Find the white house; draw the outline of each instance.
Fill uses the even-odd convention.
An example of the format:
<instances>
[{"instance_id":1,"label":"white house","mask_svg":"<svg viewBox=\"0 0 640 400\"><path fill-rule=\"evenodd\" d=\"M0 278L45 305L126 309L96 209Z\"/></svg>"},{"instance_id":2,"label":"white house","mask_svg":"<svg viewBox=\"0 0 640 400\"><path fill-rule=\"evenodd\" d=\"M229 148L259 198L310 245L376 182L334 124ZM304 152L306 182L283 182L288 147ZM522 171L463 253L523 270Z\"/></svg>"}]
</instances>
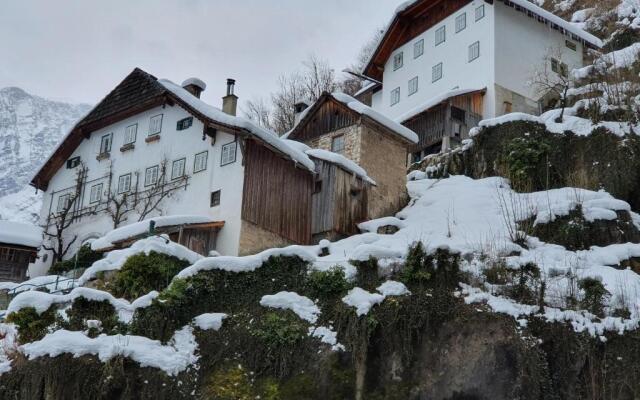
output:
<instances>
[{"instance_id":1,"label":"white house","mask_svg":"<svg viewBox=\"0 0 640 400\"><path fill-rule=\"evenodd\" d=\"M531 82L535 74L547 68L550 74L567 75L571 69L582 66L586 49L599 49L603 45L599 39L526 0L418 0L407 2L398 8L364 71L364 75L374 81L358 94L359 98L369 98L374 109L416 131L420 137L420 143L414 149L416 159L449 145L450 140L462 140L480 119L490 118L517 111L537 114L541 109L541 95Z\"/></svg>"},{"instance_id":2,"label":"white house","mask_svg":"<svg viewBox=\"0 0 640 400\"><path fill-rule=\"evenodd\" d=\"M214 250L225 255L234 255L255 250L249 242L259 242L266 246L288 241L296 242L296 237L262 232L258 227L242 223L243 193L247 163L245 153L250 150L258 155L264 148L288 174L313 181L314 162L302 152L291 147L274 135L235 115L237 99L233 92L234 82L229 80L222 111L198 99L206 85L196 78L185 81L182 87L166 80L159 80L140 69L136 69L75 126L33 178L31 184L45 193L40 217L41 223L51 235L45 236L45 247L57 246L56 230L58 225L65 225L62 235L63 251L70 245L65 257L71 256L82 243L101 236L114 228L114 219L121 217L118 227L137 222L145 212L145 205L153 208L143 219L161 215L185 215L187 224L180 228L204 229L206 234L200 236L202 253ZM51 265L53 252L41 250L40 257L30 271L31 277L44 273ZM269 164L256 165L269 172ZM254 240L261 233L270 237ZM280 199L283 207L288 206L286 199Z\"/></svg>"}]
</instances>

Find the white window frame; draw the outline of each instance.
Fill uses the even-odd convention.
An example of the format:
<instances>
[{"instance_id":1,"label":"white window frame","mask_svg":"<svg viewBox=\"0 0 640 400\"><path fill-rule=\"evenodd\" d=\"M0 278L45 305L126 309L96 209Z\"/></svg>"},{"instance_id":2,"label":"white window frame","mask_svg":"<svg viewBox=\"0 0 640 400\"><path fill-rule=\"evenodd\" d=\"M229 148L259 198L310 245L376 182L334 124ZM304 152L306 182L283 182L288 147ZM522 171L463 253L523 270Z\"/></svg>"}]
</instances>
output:
<instances>
[{"instance_id":1,"label":"white window frame","mask_svg":"<svg viewBox=\"0 0 640 400\"><path fill-rule=\"evenodd\" d=\"M414 43L414 59L418 58L424 54L424 39L421 39Z\"/></svg>"},{"instance_id":2,"label":"white window frame","mask_svg":"<svg viewBox=\"0 0 640 400\"><path fill-rule=\"evenodd\" d=\"M151 167L146 168L145 173L144 186L147 187L155 185L158 183L159 173L159 167L160 166L156 165Z\"/></svg>"},{"instance_id":3,"label":"white window frame","mask_svg":"<svg viewBox=\"0 0 640 400\"><path fill-rule=\"evenodd\" d=\"M71 200L71 194L63 194L65 195L60 195L58 198L57 211L59 213L63 211L64 209L68 207Z\"/></svg>"},{"instance_id":4,"label":"white window frame","mask_svg":"<svg viewBox=\"0 0 640 400\"><path fill-rule=\"evenodd\" d=\"M435 46L437 46L441 44L446 42L446 25L439 27L435 32Z\"/></svg>"},{"instance_id":5,"label":"white window frame","mask_svg":"<svg viewBox=\"0 0 640 400\"><path fill-rule=\"evenodd\" d=\"M194 157L194 163L193 172L196 173L204 171L207 169L208 159L208 151L204 151L204 152L197 153Z\"/></svg>"},{"instance_id":6,"label":"white window frame","mask_svg":"<svg viewBox=\"0 0 640 400\"><path fill-rule=\"evenodd\" d=\"M160 134L162 130L163 116L163 114L160 114L150 117L149 127L149 131L148 136L154 136Z\"/></svg>"},{"instance_id":7,"label":"white window frame","mask_svg":"<svg viewBox=\"0 0 640 400\"><path fill-rule=\"evenodd\" d=\"M415 77L409 80L408 83L408 96L410 96L418 92L419 88L419 80L418 76L415 76Z\"/></svg>"},{"instance_id":8,"label":"white window frame","mask_svg":"<svg viewBox=\"0 0 640 400\"><path fill-rule=\"evenodd\" d=\"M345 145L345 136L343 135L339 135L334 137L333 136L331 143L331 151L335 153L343 154L345 150L346 146Z\"/></svg>"},{"instance_id":9,"label":"white window frame","mask_svg":"<svg viewBox=\"0 0 640 400\"><path fill-rule=\"evenodd\" d=\"M171 179L174 180L184 177L186 173L185 166L186 168L186 158L182 158L173 161L171 171Z\"/></svg>"},{"instance_id":10,"label":"white window frame","mask_svg":"<svg viewBox=\"0 0 640 400\"><path fill-rule=\"evenodd\" d=\"M394 55L393 60L393 67L394 71L395 71L403 67L403 53L402 51Z\"/></svg>"},{"instance_id":11,"label":"white window frame","mask_svg":"<svg viewBox=\"0 0 640 400\"><path fill-rule=\"evenodd\" d=\"M127 126L125 129L124 140L124 145L132 144L136 142L137 135L137 131L138 123Z\"/></svg>"},{"instance_id":12,"label":"white window frame","mask_svg":"<svg viewBox=\"0 0 640 400\"><path fill-rule=\"evenodd\" d=\"M97 183L99 184L92 185L90 190L90 194L89 203L93 204L101 202L102 197L103 185L102 183Z\"/></svg>"},{"instance_id":13,"label":"white window frame","mask_svg":"<svg viewBox=\"0 0 640 400\"><path fill-rule=\"evenodd\" d=\"M223 145L221 149L221 159L220 166L228 165L236 162L237 143L238 142L234 141Z\"/></svg>"},{"instance_id":14,"label":"white window frame","mask_svg":"<svg viewBox=\"0 0 640 400\"><path fill-rule=\"evenodd\" d=\"M127 193L131 191L131 181L132 175L133 174L130 173L119 176L118 181L117 194L122 194Z\"/></svg>"},{"instance_id":15,"label":"white window frame","mask_svg":"<svg viewBox=\"0 0 640 400\"><path fill-rule=\"evenodd\" d=\"M472 62L480 57L480 43L478 40L469 46L468 51L468 63Z\"/></svg>"},{"instance_id":16,"label":"white window frame","mask_svg":"<svg viewBox=\"0 0 640 400\"><path fill-rule=\"evenodd\" d=\"M390 106L393 106L399 103L400 101L401 92L400 87L397 87L390 92Z\"/></svg>"},{"instance_id":17,"label":"white window frame","mask_svg":"<svg viewBox=\"0 0 640 400\"><path fill-rule=\"evenodd\" d=\"M436 82L442 79L443 77L443 62L440 62L432 67L432 83Z\"/></svg>"},{"instance_id":18,"label":"white window frame","mask_svg":"<svg viewBox=\"0 0 640 400\"><path fill-rule=\"evenodd\" d=\"M466 12L464 12L456 17L455 22L455 29L456 33L462 32L462 31L466 29L467 25L466 16L467 16Z\"/></svg>"},{"instance_id":19,"label":"white window frame","mask_svg":"<svg viewBox=\"0 0 640 400\"><path fill-rule=\"evenodd\" d=\"M476 22L484 18L485 16L485 8L484 4L475 9L475 20Z\"/></svg>"},{"instance_id":20,"label":"white window frame","mask_svg":"<svg viewBox=\"0 0 640 400\"><path fill-rule=\"evenodd\" d=\"M101 136L100 147L99 154L106 154L111 152L112 145L113 139L113 133L109 133ZM105 143L105 138L107 144L105 147Z\"/></svg>"}]
</instances>

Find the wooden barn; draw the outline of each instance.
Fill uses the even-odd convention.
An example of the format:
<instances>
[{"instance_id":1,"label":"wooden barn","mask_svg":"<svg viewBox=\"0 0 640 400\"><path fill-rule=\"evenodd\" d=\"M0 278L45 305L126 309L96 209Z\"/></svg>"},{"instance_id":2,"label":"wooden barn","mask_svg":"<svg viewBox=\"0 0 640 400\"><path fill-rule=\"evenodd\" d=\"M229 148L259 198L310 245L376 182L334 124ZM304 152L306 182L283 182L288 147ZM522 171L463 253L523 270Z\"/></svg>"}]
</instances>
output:
<instances>
[{"instance_id":1,"label":"wooden barn","mask_svg":"<svg viewBox=\"0 0 640 400\"><path fill-rule=\"evenodd\" d=\"M29 264L33 263L37 257L37 253L42 241L42 231L37 227L25 224L6 221L0 221L0 281L21 282L27 280Z\"/></svg>"}]
</instances>

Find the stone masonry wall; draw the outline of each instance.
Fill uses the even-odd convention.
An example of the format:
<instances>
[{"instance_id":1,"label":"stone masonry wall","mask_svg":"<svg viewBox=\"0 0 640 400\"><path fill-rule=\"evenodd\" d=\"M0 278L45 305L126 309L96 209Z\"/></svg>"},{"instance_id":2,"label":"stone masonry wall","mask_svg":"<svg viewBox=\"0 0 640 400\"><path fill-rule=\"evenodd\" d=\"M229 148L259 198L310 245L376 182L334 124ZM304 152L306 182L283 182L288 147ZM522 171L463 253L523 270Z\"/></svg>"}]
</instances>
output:
<instances>
[{"instance_id":1,"label":"stone masonry wall","mask_svg":"<svg viewBox=\"0 0 640 400\"><path fill-rule=\"evenodd\" d=\"M239 256L243 256L255 254L267 249L272 248L285 247L295 243L284 238L276 234L263 229L260 227L248 221L242 220L239 249Z\"/></svg>"},{"instance_id":2,"label":"stone masonry wall","mask_svg":"<svg viewBox=\"0 0 640 400\"><path fill-rule=\"evenodd\" d=\"M323 135L317 138L310 140L306 144L311 147L331 151L331 147L333 138L342 135L345 137L345 150L343 155L349 159L359 164L361 156L361 136L360 131L361 129L359 125L353 125Z\"/></svg>"}]
</instances>

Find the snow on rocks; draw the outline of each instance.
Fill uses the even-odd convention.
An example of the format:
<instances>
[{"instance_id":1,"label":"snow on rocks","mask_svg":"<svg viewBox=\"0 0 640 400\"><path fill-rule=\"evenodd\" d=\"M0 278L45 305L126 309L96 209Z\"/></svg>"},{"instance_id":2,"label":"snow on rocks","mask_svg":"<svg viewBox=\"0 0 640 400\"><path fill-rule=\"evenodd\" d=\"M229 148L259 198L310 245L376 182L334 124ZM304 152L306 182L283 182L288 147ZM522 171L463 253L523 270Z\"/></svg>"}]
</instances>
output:
<instances>
[{"instance_id":1,"label":"snow on rocks","mask_svg":"<svg viewBox=\"0 0 640 400\"><path fill-rule=\"evenodd\" d=\"M186 268L177 274L176 278L183 279L197 274L202 271L212 270L217 269L232 272L251 272L262 266L270 257L287 256L292 257L296 256L305 261L313 262L316 258L316 255L311 253L309 248L295 245L284 248L279 248L269 249L257 254L243 257L225 256L203 258L195 263L191 266Z\"/></svg>"},{"instance_id":2,"label":"snow on rocks","mask_svg":"<svg viewBox=\"0 0 640 400\"><path fill-rule=\"evenodd\" d=\"M337 333L331 329L326 327L313 327L313 326L309 328L308 334L312 337L319 338L321 342L332 346L332 351L343 351L346 349L342 344L338 343L337 337Z\"/></svg>"},{"instance_id":3,"label":"snow on rocks","mask_svg":"<svg viewBox=\"0 0 640 400\"><path fill-rule=\"evenodd\" d=\"M155 224L155 228L214 222L212 218L204 216L190 215L173 215L171 216L165 216L150 218L150 219L124 226L110 231L104 236L91 242L91 246L92 250L97 251L107 250L113 247L117 242L138 237L145 234L149 231L149 225L152 220Z\"/></svg>"},{"instance_id":4,"label":"snow on rocks","mask_svg":"<svg viewBox=\"0 0 640 400\"><path fill-rule=\"evenodd\" d=\"M42 340L22 345L19 350L31 360L44 356L55 357L67 353L77 357L88 355L96 355L100 361L105 362L117 356L127 357L137 362L142 367L151 367L160 369L170 376L175 376L197 362L199 358L196 354L198 347L191 326L186 326L180 330L176 332L168 344L164 345L159 341L140 336L126 335L101 335L95 338L90 338L81 332L74 331L60 330L47 334Z\"/></svg>"},{"instance_id":5,"label":"snow on rocks","mask_svg":"<svg viewBox=\"0 0 640 400\"><path fill-rule=\"evenodd\" d=\"M34 225L24 223L0 220L0 243L11 244L37 248L42 244L42 229Z\"/></svg>"},{"instance_id":6,"label":"snow on rocks","mask_svg":"<svg viewBox=\"0 0 640 400\"><path fill-rule=\"evenodd\" d=\"M187 261L192 264L204 258L200 254L196 253L181 245L170 241L167 236L155 236L137 241L128 248L110 251L104 258L95 262L92 266L88 268L78 280L78 284L80 287L96 277L99 272L119 270L124 264L129 257L141 253L148 254L153 251L154 252L176 257Z\"/></svg>"},{"instance_id":7,"label":"snow on rocks","mask_svg":"<svg viewBox=\"0 0 640 400\"><path fill-rule=\"evenodd\" d=\"M294 292L287 292L283 291L273 295L264 295L260 301L260 305L267 307L288 310L292 311L301 318L313 324L317 321L320 310L316 304L310 299L304 296L301 296Z\"/></svg>"},{"instance_id":8,"label":"snow on rocks","mask_svg":"<svg viewBox=\"0 0 640 400\"><path fill-rule=\"evenodd\" d=\"M141 308L148 307L151 303L159 294L154 291L130 303L127 300L114 298L110 293L90 288L82 287L74 288L69 294L53 294L37 291L28 291L18 294L10 303L7 309L7 314L17 312L24 308L33 307L38 314L41 314L49 309L53 304L66 304L71 303L78 298L83 298L87 300L100 302L107 301L114 307L120 321L127 323L131 320L133 314L137 308Z\"/></svg>"},{"instance_id":9,"label":"snow on rocks","mask_svg":"<svg viewBox=\"0 0 640 400\"><path fill-rule=\"evenodd\" d=\"M410 295L411 293L406 287L403 283L395 281L388 280L375 289L385 297L392 296L397 296Z\"/></svg>"},{"instance_id":10,"label":"snow on rocks","mask_svg":"<svg viewBox=\"0 0 640 400\"><path fill-rule=\"evenodd\" d=\"M194 325L202 330L213 330L218 331L222 327L223 321L227 316L227 314L221 313L205 313L207 314L202 314L194 318Z\"/></svg>"},{"instance_id":11,"label":"snow on rocks","mask_svg":"<svg viewBox=\"0 0 640 400\"><path fill-rule=\"evenodd\" d=\"M361 231L367 232L371 232L376 233L379 228L387 226L393 226L399 229L406 227L405 223L401 220L395 217L384 217L378 219L367 221L359 224L358 227Z\"/></svg>"}]
</instances>

